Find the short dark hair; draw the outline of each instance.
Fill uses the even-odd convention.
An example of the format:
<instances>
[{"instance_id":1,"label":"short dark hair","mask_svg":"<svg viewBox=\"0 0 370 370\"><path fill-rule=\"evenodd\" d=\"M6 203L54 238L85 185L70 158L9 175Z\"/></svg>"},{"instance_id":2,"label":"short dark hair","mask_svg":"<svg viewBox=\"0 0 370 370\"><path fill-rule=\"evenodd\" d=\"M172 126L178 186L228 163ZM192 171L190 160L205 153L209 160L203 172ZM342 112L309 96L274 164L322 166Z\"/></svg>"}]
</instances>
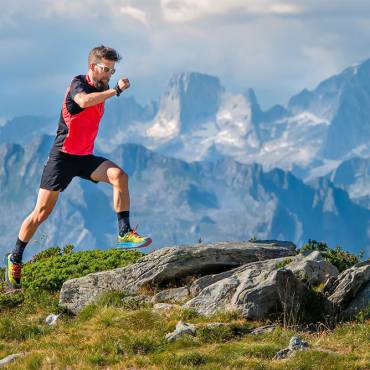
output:
<instances>
[{"instance_id":1,"label":"short dark hair","mask_svg":"<svg viewBox=\"0 0 370 370\"><path fill-rule=\"evenodd\" d=\"M115 49L101 45L100 46L93 48L90 52L88 58L88 66L93 63L97 63L101 61L102 58L113 61L118 62L122 59L121 57Z\"/></svg>"}]
</instances>

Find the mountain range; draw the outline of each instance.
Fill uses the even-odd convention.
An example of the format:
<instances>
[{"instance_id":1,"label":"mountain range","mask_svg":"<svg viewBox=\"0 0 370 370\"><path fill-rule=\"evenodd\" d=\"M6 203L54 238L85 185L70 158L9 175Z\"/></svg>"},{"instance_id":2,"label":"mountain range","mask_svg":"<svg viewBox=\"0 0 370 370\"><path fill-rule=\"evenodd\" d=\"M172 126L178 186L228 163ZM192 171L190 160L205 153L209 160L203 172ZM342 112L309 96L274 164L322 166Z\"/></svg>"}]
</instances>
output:
<instances>
[{"instance_id":1,"label":"mountain range","mask_svg":"<svg viewBox=\"0 0 370 370\"><path fill-rule=\"evenodd\" d=\"M313 239L325 240L334 245L339 244L354 252L369 248L368 231L370 202L368 184L370 124L370 59L324 81L311 91L305 89L291 98L286 106L276 105L263 112L252 88L241 94L228 92L217 77L194 72L174 74L160 99L141 106L133 97L108 100L95 150L119 163L129 174L133 201L133 215L140 223L139 231L152 234L155 248L166 245L193 242L200 238L207 241L245 239L252 237L287 239L300 243ZM56 115L48 117L15 117L0 127L1 192L0 206L7 211L0 220L1 246L10 245L16 236L8 227L9 219L14 226L31 210L36 195L43 164L47 155L56 126ZM46 238L59 244L74 242L82 249L110 247L114 241L116 222L111 206L111 189L105 185L95 185L76 179L61 197L60 204L36 238L33 249L42 248ZM63 227L58 221L63 218Z\"/></svg>"},{"instance_id":2,"label":"mountain range","mask_svg":"<svg viewBox=\"0 0 370 370\"><path fill-rule=\"evenodd\" d=\"M324 240L333 245L340 244L348 250L357 252L369 245L369 221L370 211L352 202L345 191L337 188L328 179L320 179L314 187L309 186L289 172L276 168L265 172L260 164L242 164L230 158L225 158L212 162L206 161L189 163L179 159L166 157L137 144L120 144L116 149L107 156L129 173L133 223L138 222L140 232L152 235L154 248L184 243L207 242L227 240L247 240L253 237L264 239L268 238L288 240L301 244L310 238ZM30 256L48 245L74 243L78 249L100 248L104 249L114 247L117 222L112 207L112 188L106 184L94 184L84 180L74 179L70 187L60 195L56 208L50 217L41 227L27 250L26 256ZM33 208L42 171L53 137L44 135L25 147L16 144L0 144L0 203L3 210L0 220L0 245L4 253L15 241L17 231L22 220Z\"/></svg>"}]
</instances>

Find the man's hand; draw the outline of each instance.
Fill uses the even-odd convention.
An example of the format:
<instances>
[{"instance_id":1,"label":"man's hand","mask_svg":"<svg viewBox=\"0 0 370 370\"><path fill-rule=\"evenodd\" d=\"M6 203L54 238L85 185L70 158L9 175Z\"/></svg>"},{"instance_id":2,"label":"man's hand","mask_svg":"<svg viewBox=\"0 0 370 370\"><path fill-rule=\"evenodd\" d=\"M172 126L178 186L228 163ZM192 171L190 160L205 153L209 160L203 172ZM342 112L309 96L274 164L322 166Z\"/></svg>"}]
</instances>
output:
<instances>
[{"instance_id":1,"label":"man's hand","mask_svg":"<svg viewBox=\"0 0 370 370\"><path fill-rule=\"evenodd\" d=\"M125 77L122 78L118 81L118 85L119 87L122 91L128 89L130 87L130 83L128 79Z\"/></svg>"}]
</instances>

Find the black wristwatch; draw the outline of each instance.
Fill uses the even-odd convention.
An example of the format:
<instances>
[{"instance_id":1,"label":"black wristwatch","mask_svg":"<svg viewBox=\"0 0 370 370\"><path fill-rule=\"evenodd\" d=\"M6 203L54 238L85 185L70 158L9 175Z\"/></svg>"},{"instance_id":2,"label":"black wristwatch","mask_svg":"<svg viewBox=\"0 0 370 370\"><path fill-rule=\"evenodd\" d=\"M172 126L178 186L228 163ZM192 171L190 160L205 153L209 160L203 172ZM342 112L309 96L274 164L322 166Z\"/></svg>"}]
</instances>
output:
<instances>
[{"instance_id":1,"label":"black wristwatch","mask_svg":"<svg viewBox=\"0 0 370 370\"><path fill-rule=\"evenodd\" d=\"M114 88L116 91L116 96L119 96L122 92L123 90L119 87L118 82Z\"/></svg>"}]
</instances>

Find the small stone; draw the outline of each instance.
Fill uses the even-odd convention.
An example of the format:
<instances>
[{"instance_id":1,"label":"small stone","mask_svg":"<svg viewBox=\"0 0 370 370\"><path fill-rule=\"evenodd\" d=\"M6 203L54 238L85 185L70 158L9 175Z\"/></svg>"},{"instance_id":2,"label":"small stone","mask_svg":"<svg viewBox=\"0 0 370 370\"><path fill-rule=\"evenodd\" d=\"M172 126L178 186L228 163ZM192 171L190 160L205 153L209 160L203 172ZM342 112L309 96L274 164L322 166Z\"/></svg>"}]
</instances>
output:
<instances>
[{"instance_id":1,"label":"small stone","mask_svg":"<svg viewBox=\"0 0 370 370\"><path fill-rule=\"evenodd\" d=\"M55 325L58 319L59 315L53 314L49 314L51 315L48 315L45 321L47 324L51 325Z\"/></svg>"},{"instance_id":2,"label":"small stone","mask_svg":"<svg viewBox=\"0 0 370 370\"><path fill-rule=\"evenodd\" d=\"M305 349L309 347L309 344L306 342L302 340L298 337L297 336L293 336L290 340L288 349L289 348L291 350L301 350Z\"/></svg>"},{"instance_id":3,"label":"small stone","mask_svg":"<svg viewBox=\"0 0 370 370\"><path fill-rule=\"evenodd\" d=\"M276 325L274 324L270 324L272 325L267 325L260 327L259 327L255 329L251 332L251 335L256 335L265 333L270 332L271 332L275 329Z\"/></svg>"},{"instance_id":4,"label":"small stone","mask_svg":"<svg viewBox=\"0 0 370 370\"><path fill-rule=\"evenodd\" d=\"M189 324L182 321L179 321L176 326L175 330L172 332L167 334L165 337L167 340L169 342L177 340L178 338L186 334L190 335L195 336L196 332L196 328L193 324Z\"/></svg>"},{"instance_id":5,"label":"small stone","mask_svg":"<svg viewBox=\"0 0 370 370\"><path fill-rule=\"evenodd\" d=\"M292 351L288 348L286 348L281 350L276 353L273 359L278 360L287 358L291 355L293 351Z\"/></svg>"},{"instance_id":6,"label":"small stone","mask_svg":"<svg viewBox=\"0 0 370 370\"><path fill-rule=\"evenodd\" d=\"M0 367L1 367L15 360L16 358L24 355L24 353L15 353L17 354L12 354L7 356L4 358L0 360Z\"/></svg>"},{"instance_id":7,"label":"small stone","mask_svg":"<svg viewBox=\"0 0 370 370\"><path fill-rule=\"evenodd\" d=\"M213 323L209 323L205 326L208 328L221 327L226 327L229 325L226 323L218 322L214 322Z\"/></svg>"},{"instance_id":8,"label":"small stone","mask_svg":"<svg viewBox=\"0 0 370 370\"><path fill-rule=\"evenodd\" d=\"M273 359L275 359L279 360L280 359L284 359L290 357L295 351L300 350L304 350L308 348L309 344L298 337L297 336L293 336L290 340L289 345L288 347L281 350L277 352Z\"/></svg>"}]
</instances>

